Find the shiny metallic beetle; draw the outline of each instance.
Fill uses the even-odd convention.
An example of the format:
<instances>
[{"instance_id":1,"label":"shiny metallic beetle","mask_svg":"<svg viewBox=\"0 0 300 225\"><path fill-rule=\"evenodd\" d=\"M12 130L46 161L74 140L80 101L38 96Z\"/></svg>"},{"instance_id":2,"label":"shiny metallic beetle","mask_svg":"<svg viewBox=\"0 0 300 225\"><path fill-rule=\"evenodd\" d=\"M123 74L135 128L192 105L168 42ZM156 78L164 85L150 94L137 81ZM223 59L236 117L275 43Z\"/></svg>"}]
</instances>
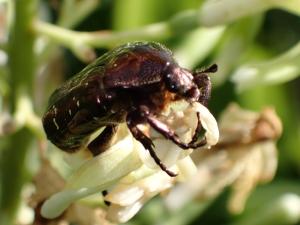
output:
<instances>
[{"instance_id":1,"label":"shiny metallic beetle","mask_svg":"<svg viewBox=\"0 0 300 225\"><path fill-rule=\"evenodd\" d=\"M69 80L54 92L50 98L48 108L43 118L43 125L49 140L62 150L69 152L74 152L86 145L90 135L101 127L106 127L95 140L88 144L87 148L96 156L107 148L116 131L117 125L125 121L134 138L141 142L161 169L171 176L176 176L173 172L169 171L156 155L150 138L138 128L138 125L147 123L157 131L183 149L198 148L206 143L205 139L198 140L201 125L198 113L198 123L197 128L190 143L183 143L169 127L157 119L164 107L171 101L183 99L189 102L197 101L205 105L210 97L211 83L207 73L216 72L217 68L215 64L205 70L192 72L182 68L175 62L170 51L160 44L152 42L134 42L119 47L105 54L89 65L78 74Z\"/></svg>"}]
</instances>

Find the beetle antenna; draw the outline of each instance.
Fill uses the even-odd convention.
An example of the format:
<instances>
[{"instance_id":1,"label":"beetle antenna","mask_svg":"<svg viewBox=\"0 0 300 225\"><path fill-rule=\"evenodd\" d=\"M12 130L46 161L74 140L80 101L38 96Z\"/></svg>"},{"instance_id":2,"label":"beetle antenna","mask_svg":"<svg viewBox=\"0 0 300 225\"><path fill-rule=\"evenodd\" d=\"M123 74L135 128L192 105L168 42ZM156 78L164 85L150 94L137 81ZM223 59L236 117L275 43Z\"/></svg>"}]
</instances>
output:
<instances>
[{"instance_id":1,"label":"beetle antenna","mask_svg":"<svg viewBox=\"0 0 300 225\"><path fill-rule=\"evenodd\" d=\"M195 71L195 74L206 73L213 73L217 72L218 68L217 64L212 64L212 65L205 69L200 69Z\"/></svg>"},{"instance_id":2,"label":"beetle antenna","mask_svg":"<svg viewBox=\"0 0 300 225\"><path fill-rule=\"evenodd\" d=\"M218 68L217 64L213 64L207 68L203 71L201 72L206 73L213 73L217 72Z\"/></svg>"}]
</instances>

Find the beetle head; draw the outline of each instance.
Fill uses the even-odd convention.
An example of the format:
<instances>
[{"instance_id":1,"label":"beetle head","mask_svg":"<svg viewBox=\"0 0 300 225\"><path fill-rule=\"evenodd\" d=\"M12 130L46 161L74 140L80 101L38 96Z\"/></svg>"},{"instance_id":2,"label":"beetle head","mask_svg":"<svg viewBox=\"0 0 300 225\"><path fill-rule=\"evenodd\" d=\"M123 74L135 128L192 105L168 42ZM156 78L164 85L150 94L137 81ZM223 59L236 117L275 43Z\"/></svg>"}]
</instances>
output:
<instances>
[{"instance_id":1,"label":"beetle head","mask_svg":"<svg viewBox=\"0 0 300 225\"><path fill-rule=\"evenodd\" d=\"M194 76L189 71L184 69L177 66L178 67L169 67L166 71L164 78L164 80L167 90L178 95L178 96L183 98L187 100L188 101L193 102L198 100L200 96L200 92L197 85L194 81Z\"/></svg>"}]
</instances>

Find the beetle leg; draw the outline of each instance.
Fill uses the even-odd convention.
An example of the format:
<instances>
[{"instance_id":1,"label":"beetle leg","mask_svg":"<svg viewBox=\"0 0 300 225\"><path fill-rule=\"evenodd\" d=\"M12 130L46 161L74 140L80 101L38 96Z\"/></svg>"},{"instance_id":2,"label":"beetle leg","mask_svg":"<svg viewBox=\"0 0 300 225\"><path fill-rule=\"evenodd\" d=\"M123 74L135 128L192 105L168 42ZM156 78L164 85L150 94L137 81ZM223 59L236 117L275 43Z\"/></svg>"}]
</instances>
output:
<instances>
[{"instance_id":1,"label":"beetle leg","mask_svg":"<svg viewBox=\"0 0 300 225\"><path fill-rule=\"evenodd\" d=\"M204 138L200 141L198 142L194 141L196 134L194 134L193 139L190 143L184 143L179 139L178 135L165 124L149 114L149 115L146 116L147 120L152 127L161 134L168 139L172 140L174 143L180 147L185 150L192 148L194 149L203 146L207 143L206 138Z\"/></svg>"},{"instance_id":2,"label":"beetle leg","mask_svg":"<svg viewBox=\"0 0 300 225\"><path fill-rule=\"evenodd\" d=\"M189 144L196 143L196 142L198 139L198 135L200 132L202 128L202 126L200 120L200 115L201 114L197 113L197 126L192 137L192 139Z\"/></svg>"},{"instance_id":3,"label":"beetle leg","mask_svg":"<svg viewBox=\"0 0 300 225\"><path fill-rule=\"evenodd\" d=\"M210 79L208 75L204 73L196 73L198 74L194 75L194 80L198 87L200 92L200 96L198 100L202 105L206 106L208 105L208 101L210 97L211 93L211 83Z\"/></svg>"},{"instance_id":4,"label":"beetle leg","mask_svg":"<svg viewBox=\"0 0 300 225\"><path fill-rule=\"evenodd\" d=\"M211 84L210 77L206 74L209 73L214 73L217 71L218 67L216 64L214 64L212 65L206 69L202 70L199 70L193 73L194 79L194 81L197 85L200 91L200 98L198 99L198 103L199 102L205 106L209 105L208 104L208 101L210 97L211 93Z\"/></svg>"},{"instance_id":5,"label":"beetle leg","mask_svg":"<svg viewBox=\"0 0 300 225\"><path fill-rule=\"evenodd\" d=\"M157 165L165 172L170 176L173 177L177 176L177 174L171 171L164 165L156 154L154 150L154 145L151 139L144 134L137 126L132 120L132 118L130 118L130 113L127 118L127 125L135 139L139 141L144 147L147 151L148 150L151 156L154 160Z\"/></svg>"},{"instance_id":6,"label":"beetle leg","mask_svg":"<svg viewBox=\"0 0 300 225\"><path fill-rule=\"evenodd\" d=\"M164 123L160 121L151 114L149 109L147 106L141 105L139 108L139 116L143 119L147 121L154 129L168 139L172 140L175 144L182 148L186 150L191 148L195 149L205 145L207 142L205 136L201 141L197 142L196 142L196 137L194 137L198 135L198 131L201 127L199 123L200 123L200 119L198 116L198 122L196 130L197 133L194 134L191 142L189 143L185 143L180 140L177 134ZM195 141L193 141L195 139Z\"/></svg>"},{"instance_id":7,"label":"beetle leg","mask_svg":"<svg viewBox=\"0 0 300 225\"><path fill-rule=\"evenodd\" d=\"M118 126L116 125L107 125L104 130L90 143L89 144L87 148L89 149L94 156L96 156L105 151L109 146L111 142L113 137L116 132Z\"/></svg>"}]
</instances>

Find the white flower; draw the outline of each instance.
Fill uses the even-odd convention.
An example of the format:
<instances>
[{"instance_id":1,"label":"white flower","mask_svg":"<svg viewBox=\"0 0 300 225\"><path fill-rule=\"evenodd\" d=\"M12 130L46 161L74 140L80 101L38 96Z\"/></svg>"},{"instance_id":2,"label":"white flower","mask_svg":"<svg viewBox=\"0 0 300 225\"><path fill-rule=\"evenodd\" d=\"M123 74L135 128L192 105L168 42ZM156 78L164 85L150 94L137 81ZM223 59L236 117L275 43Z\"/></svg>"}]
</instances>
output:
<instances>
[{"instance_id":1,"label":"white flower","mask_svg":"<svg viewBox=\"0 0 300 225\"><path fill-rule=\"evenodd\" d=\"M67 181L66 187L61 191L51 196L42 206L41 213L45 218L54 218L58 216L75 201L96 193L100 193L104 190L108 190L108 194L104 199L112 203L108 209L108 218L116 222L125 222L135 215L147 200L169 188L178 180L184 180L196 172L196 168L189 156L192 150L184 151L148 126L143 129L149 129L150 136L154 143L156 152L163 163L171 170L180 175L174 178L169 176L156 165L146 149L145 150L141 143L134 139L125 124L121 124L116 134L117 138L110 148L103 153L93 158L86 158L81 161L76 158L76 169L74 173ZM197 124L197 119L196 112L200 112L201 123L206 132L207 145L204 147L209 147L218 141L219 134L217 124L214 118L206 108L199 103L189 104L185 102L176 102L168 107L159 119L169 125L179 136L182 141L186 142L190 141Z\"/></svg>"},{"instance_id":2,"label":"white flower","mask_svg":"<svg viewBox=\"0 0 300 225\"><path fill-rule=\"evenodd\" d=\"M232 192L228 207L231 212L237 213L243 210L245 202L248 196L258 183L270 181L274 176L277 166L277 151L275 142L279 137L282 131L281 123L274 110L267 108L259 113L243 110L236 105L231 105L222 115L219 122L221 135L220 140L216 146L212 147L212 151L193 152L192 158L197 165L197 173L184 183L176 186L165 199L168 207L173 210L177 210L196 197L199 198L211 198L216 196L227 186L232 185Z\"/></svg>"},{"instance_id":3,"label":"white flower","mask_svg":"<svg viewBox=\"0 0 300 225\"><path fill-rule=\"evenodd\" d=\"M115 188L106 196L105 195L105 200L109 201L111 204L109 207L107 217L110 221L118 223L123 223L127 221L131 218L138 212L145 202L154 196L163 191L169 188L174 184L175 178L170 177L166 173L162 171L158 171L158 172L132 183L127 184L126 181L124 182L121 180Z\"/></svg>"}]
</instances>

